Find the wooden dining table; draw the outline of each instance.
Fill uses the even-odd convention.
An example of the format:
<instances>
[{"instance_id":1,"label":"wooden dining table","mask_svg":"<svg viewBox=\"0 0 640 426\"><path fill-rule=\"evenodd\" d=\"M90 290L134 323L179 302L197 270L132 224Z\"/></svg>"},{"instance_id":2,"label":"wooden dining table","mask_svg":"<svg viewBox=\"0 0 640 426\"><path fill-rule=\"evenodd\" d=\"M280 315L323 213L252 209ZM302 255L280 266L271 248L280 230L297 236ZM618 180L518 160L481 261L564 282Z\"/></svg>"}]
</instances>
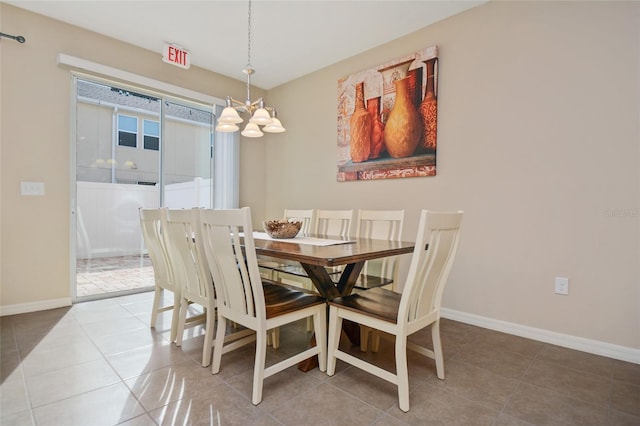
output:
<instances>
[{"instance_id":1,"label":"wooden dining table","mask_svg":"<svg viewBox=\"0 0 640 426\"><path fill-rule=\"evenodd\" d=\"M254 238L254 242L257 255L300 263L318 292L328 300L351 294L366 261L381 258L412 253L416 244L412 242L356 238L345 238L333 236L321 236L308 234L301 237L324 238L341 242L328 245L320 245L304 244L304 238L298 238L282 240ZM360 344L359 327L352 324L344 324L343 329L353 344ZM338 280L333 281L327 267L344 266ZM298 367L305 372L314 366L312 361L308 363L303 363Z\"/></svg>"}]
</instances>

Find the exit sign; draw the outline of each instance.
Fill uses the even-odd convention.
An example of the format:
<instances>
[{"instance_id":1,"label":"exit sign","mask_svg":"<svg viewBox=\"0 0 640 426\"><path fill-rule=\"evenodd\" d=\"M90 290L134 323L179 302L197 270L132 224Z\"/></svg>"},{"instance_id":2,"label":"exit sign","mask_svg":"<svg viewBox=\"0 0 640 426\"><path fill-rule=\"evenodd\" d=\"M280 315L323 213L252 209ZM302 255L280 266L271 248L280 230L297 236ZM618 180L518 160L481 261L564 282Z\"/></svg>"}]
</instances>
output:
<instances>
[{"instance_id":1,"label":"exit sign","mask_svg":"<svg viewBox=\"0 0 640 426\"><path fill-rule=\"evenodd\" d=\"M190 68L190 55L188 51L178 46L171 44L165 44L163 55L163 61L180 67L186 69Z\"/></svg>"}]
</instances>

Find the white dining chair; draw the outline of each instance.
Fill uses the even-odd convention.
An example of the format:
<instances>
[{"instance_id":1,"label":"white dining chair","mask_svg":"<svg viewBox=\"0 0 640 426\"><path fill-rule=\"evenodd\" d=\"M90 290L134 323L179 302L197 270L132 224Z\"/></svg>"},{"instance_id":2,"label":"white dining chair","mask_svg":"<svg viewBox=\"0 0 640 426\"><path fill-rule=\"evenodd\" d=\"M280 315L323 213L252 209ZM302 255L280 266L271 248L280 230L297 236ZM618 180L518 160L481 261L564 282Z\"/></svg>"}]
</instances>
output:
<instances>
[{"instance_id":1,"label":"white dining chair","mask_svg":"<svg viewBox=\"0 0 640 426\"><path fill-rule=\"evenodd\" d=\"M300 232L304 234L308 234L313 232L315 228L316 218L316 209L308 209L304 210L296 209L284 209L284 219L286 220L295 219L303 222L302 224Z\"/></svg>"},{"instance_id":2,"label":"white dining chair","mask_svg":"<svg viewBox=\"0 0 640 426\"><path fill-rule=\"evenodd\" d=\"M335 237L348 238L351 234L353 214L353 210L318 210L315 214L315 219L311 223L314 234L327 237ZM305 270L298 264L287 264L274 269L274 279L288 284L300 286L307 289L314 290L314 287ZM327 269L330 274L337 276L342 272L343 267L332 267ZM312 329L312 320L308 320L307 325L308 332Z\"/></svg>"},{"instance_id":3,"label":"white dining chair","mask_svg":"<svg viewBox=\"0 0 640 426\"><path fill-rule=\"evenodd\" d=\"M155 329L158 313L172 310L172 316L170 328L170 341L174 342L176 339L180 308L181 294L181 286L174 283L168 257L167 248L165 239L166 227L166 208L141 208L139 211L141 230L147 251L152 264L154 276L154 296L152 304L152 309L150 326ZM167 306L160 306L164 300L164 291L169 291L172 293L173 303Z\"/></svg>"},{"instance_id":4,"label":"white dining chair","mask_svg":"<svg viewBox=\"0 0 640 426\"><path fill-rule=\"evenodd\" d=\"M314 232L316 234L329 237L332 236L336 236L346 238L350 237L353 218L353 210L318 210L316 216L316 226Z\"/></svg>"},{"instance_id":5,"label":"white dining chair","mask_svg":"<svg viewBox=\"0 0 640 426\"><path fill-rule=\"evenodd\" d=\"M382 239L390 241L401 241L405 214L405 210L358 210L356 224L356 234L357 238L376 239ZM396 256L367 261L355 285L355 291L384 286L391 290L395 290L395 284L397 280L398 260ZM361 342L361 351L367 351L370 330L367 326L361 325L360 330ZM377 351L379 343L379 333L373 332L372 350Z\"/></svg>"},{"instance_id":6,"label":"white dining chair","mask_svg":"<svg viewBox=\"0 0 640 426\"><path fill-rule=\"evenodd\" d=\"M175 283L181 286L181 298L180 315L177 329L176 346L181 346L186 324L195 325L204 321L205 327L205 333L202 356L202 366L210 366L214 334L216 302L212 278L203 256L202 242L198 235L198 209L168 209L167 216L168 252ZM189 305L194 303L201 305L204 311L203 313L187 318Z\"/></svg>"},{"instance_id":7,"label":"white dining chair","mask_svg":"<svg viewBox=\"0 0 640 426\"><path fill-rule=\"evenodd\" d=\"M312 233L315 229L316 217L316 209L307 209L303 210L299 209L284 209L284 220L297 220L303 222L299 233L306 234ZM284 262L278 259L267 258L259 257L258 262L263 277L274 280L278 280L278 270L284 267L292 265L291 263ZM299 283L306 288L313 288L302 281ZM298 280L293 280L292 284L298 284Z\"/></svg>"},{"instance_id":8,"label":"white dining chair","mask_svg":"<svg viewBox=\"0 0 640 426\"><path fill-rule=\"evenodd\" d=\"M353 210L317 210L315 217L315 225L312 232L317 235L328 238L349 238L351 234ZM308 279L306 272L299 264L289 264L275 268L274 279L287 283L295 284L299 282L307 283L299 278ZM328 268L330 274L339 274L342 270L341 266L333 268Z\"/></svg>"},{"instance_id":9,"label":"white dining chair","mask_svg":"<svg viewBox=\"0 0 640 426\"><path fill-rule=\"evenodd\" d=\"M270 279L303 288L310 291L315 291L313 284L299 264L291 262L285 262L281 260L263 260L259 259L259 264L264 272L266 268L269 272L263 275ZM299 233L308 234L314 232L316 225L316 209L284 209L284 220L297 220L303 222ZM276 349L279 344L279 330L276 328L270 336L272 340L270 342ZM312 319L310 316L307 320L307 331L313 331L313 326ZM288 269L292 270L292 273L283 272Z\"/></svg>"},{"instance_id":10,"label":"white dining chair","mask_svg":"<svg viewBox=\"0 0 640 426\"><path fill-rule=\"evenodd\" d=\"M258 405L262 400L263 380L314 355L318 355L320 371L326 371L326 308L325 299L321 296L293 289L261 278L258 268L256 251L252 233L251 211L247 206L241 209L229 210L199 210L201 226L200 237L203 241L206 258L212 274L217 296L218 322L213 355L212 374L220 373L222 355L252 341L251 336L242 333L236 341L233 334L225 336L227 321L232 321L255 332L256 349L253 378L252 403ZM266 367L267 331L305 318L310 316L314 318L316 345Z\"/></svg>"},{"instance_id":11,"label":"white dining chair","mask_svg":"<svg viewBox=\"0 0 640 426\"><path fill-rule=\"evenodd\" d=\"M409 381L406 349L408 348L428 357L435 359L437 376L440 380L445 378L443 355L439 328L441 299L457 251L463 212L431 212L424 209L421 213L416 242L407 278L401 294L379 287L329 301L330 311L327 374L331 376L335 373L336 360L339 359L394 384L398 387L399 408L406 413L409 409ZM339 343L343 320L349 320L394 336L395 340L395 373L383 369L371 363L340 350ZM430 325L431 327L433 350L408 341L408 336Z\"/></svg>"}]
</instances>

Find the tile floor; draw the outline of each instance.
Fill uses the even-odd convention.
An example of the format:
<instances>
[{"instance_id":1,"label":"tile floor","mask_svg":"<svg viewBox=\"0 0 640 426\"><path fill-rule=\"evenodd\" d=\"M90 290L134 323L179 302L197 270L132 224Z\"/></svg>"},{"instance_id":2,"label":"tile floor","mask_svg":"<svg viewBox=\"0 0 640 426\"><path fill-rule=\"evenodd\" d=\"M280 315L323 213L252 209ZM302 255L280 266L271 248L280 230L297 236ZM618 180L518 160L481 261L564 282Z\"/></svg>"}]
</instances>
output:
<instances>
[{"instance_id":1,"label":"tile floor","mask_svg":"<svg viewBox=\"0 0 640 426\"><path fill-rule=\"evenodd\" d=\"M0 425L47 425L64 426L185 424L222 425L528 425L640 425L640 366L508 335L444 319L442 331L447 376L445 381L436 379L433 361L410 354L410 412L404 413L397 408L395 386L340 362L335 376L329 377L317 370L305 374L292 367L266 380L263 403L254 407L250 401L253 354L249 347L224 355L221 373L215 376L199 364L203 335L199 325L186 331L183 349L168 343L169 314L160 317L156 330L148 328L152 292L76 304L72 307L1 318L1 384ZM283 329L280 350L269 348L267 363L295 348L305 347L309 339L304 322ZM380 353L363 355L386 367L393 361L392 345L382 341ZM411 338L424 338L429 335L424 331Z\"/></svg>"}]
</instances>

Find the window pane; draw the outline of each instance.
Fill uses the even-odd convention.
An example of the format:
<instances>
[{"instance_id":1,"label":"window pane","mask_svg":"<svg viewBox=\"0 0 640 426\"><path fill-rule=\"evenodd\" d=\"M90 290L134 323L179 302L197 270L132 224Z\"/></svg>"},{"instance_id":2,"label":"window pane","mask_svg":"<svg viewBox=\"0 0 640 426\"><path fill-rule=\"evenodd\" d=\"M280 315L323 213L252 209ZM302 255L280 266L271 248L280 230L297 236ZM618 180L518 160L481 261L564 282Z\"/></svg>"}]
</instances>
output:
<instances>
[{"instance_id":1,"label":"window pane","mask_svg":"<svg viewBox=\"0 0 640 426\"><path fill-rule=\"evenodd\" d=\"M143 120L144 130L144 135L154 136L159 137L159 122L147 120Z\"/></svg>"},{"instance_id":2,"label":"window pane","mask_svg":"<svg viewBox=\"0 0 640 426\"><path fill-rule=\"evenodd\" d=\"M205 106L166 100L165 105L166 118L162 132L162 142L164 182L164 206L171 208L186 208L199 207L212 208L212 173L213 167L210 151L214 120L213 112Z\"/></svg>"},{"instance_id":3,"label":"window pane","mask_svg":"<svg viewBox=\"0 0 640 426\"><path fill-rule=\"evenodd\" d=\"M144 135L144 149L151 150L159 151L159 138L157 137Z\"/></svg>"},{"instance_id":4,"label":"window pane","mask_svg":"<svg viewBox=\"0 0 640 426\"><path fill-rule=\"evenodd\" d=\"M118 126L119 130L125 130L125 131L137 133L137 118L123 115L119 115L118 118Z\"/></svg>"},{"instance_id":5,"label":"window pane","mask_svg":"<svg viewBox=\"0 0 640 426\"><path fill-rule=\"evenodd\" d=\"M136 148L137 146L137 136L135 133L131 133L125 132L120 131L118 134L119 134L119 139L118 143L120 146L124 146Z\"/></svg>"}]
</instances>

